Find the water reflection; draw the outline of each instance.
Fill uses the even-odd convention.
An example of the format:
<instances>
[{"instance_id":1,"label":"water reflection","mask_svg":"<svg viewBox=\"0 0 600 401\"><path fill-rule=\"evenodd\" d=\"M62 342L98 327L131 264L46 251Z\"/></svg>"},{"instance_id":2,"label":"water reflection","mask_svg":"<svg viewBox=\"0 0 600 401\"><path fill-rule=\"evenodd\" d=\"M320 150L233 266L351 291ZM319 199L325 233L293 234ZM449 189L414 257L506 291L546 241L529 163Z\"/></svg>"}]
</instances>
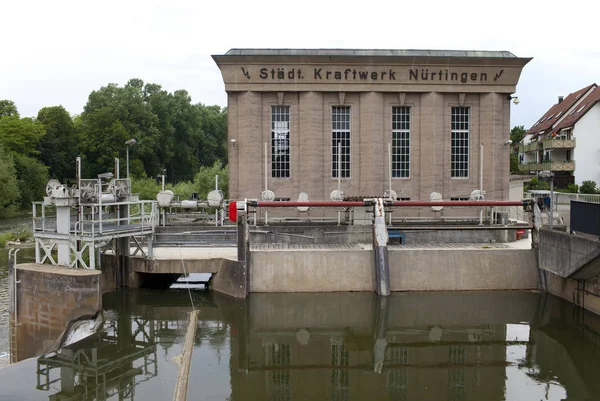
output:
<instances>
[{"instance_id":1,"label":"water reflection","mask_svg":"<svg viewBox=\"0 0 600 401\"><path fill-rule=\"evenodd\" d=\"M189 388L189 399L225 399L237 401L283 400L538 400L595 399L600 397L600 384L596 379L600 369L600 318L578 312L565 302L542 293L451 293L397 294L382 300L371 294L253 294L247 301L237 301L211 293L194 294L193 301L200 310ZM181 350L191 301L187 292L124 291L107 295L103 300L107 325L103 332L53 354L20 364L0 370L0 383L23 400L160 400L172 398L178 368L173 359ZM24 369L38 378L36 388L15 388L15 379Z\"/></svg>"}]
</instances>

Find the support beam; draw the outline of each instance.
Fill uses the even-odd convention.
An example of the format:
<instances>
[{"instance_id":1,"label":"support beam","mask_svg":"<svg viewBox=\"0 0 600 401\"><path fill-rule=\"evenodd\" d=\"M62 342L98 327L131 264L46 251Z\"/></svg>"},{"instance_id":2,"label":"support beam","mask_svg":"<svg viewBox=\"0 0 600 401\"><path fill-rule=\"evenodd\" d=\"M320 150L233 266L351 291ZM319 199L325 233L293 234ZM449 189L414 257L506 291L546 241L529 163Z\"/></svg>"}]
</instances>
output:
<instances>
[{"instance_id":1,"label":"support beam","mask_svg":"<svg viewBox=\"0 0 600 401\"><path fill-rule=\"evenodd\" d=\"M376 291L378 295L385 296L390 296L390 279L388 253L387 247L388 239L388 235L385 220L385 213L384 200L381 198L377 198L374 207L374 213L375 219L373 227L373 241L374 263L376 282Z\"/></svg>"}]
</instances>

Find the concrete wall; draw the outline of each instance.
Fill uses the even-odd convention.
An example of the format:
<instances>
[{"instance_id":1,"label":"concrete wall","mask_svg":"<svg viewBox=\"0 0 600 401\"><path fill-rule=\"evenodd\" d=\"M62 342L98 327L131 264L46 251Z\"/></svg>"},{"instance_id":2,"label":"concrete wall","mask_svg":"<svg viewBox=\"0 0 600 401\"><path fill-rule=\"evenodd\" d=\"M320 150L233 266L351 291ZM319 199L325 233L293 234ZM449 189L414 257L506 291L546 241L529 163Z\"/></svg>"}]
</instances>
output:
<instances>
[{"instance_id":1,"label":"concrete wall","mask_svg":"<svg viewBox=\"0 0 600 401\"><path fill-rule=\"evenodd\" d=\"M16 291L16 302L11 298L11 319L19 325L12 325L12 334L16 339L11 346L11 359L17 361L32 357L50 351L55 341L66 327L69 321L84 315L92 315L102 308L102 301L100 289L100 271L96 270L73 269L57 266L30 264L20 264L15 267L13 272L14 278L19 281Z\"/></svg>"},{"instance_id":2,"label":"concrete wall","mask_svg":"<svg viewBox=\"0 0 600 401\"><path fill-rule=\"evenodd\" d=\"M597 277L590 281L580 281L573 279L563 278L551 273L546 273L546 287L547 291L585 309L600 315L600 284Z\"/></svg>"},{"instance_id":3,"label":"concrete wall","mask_svg":"<svg viewBox=\"0 0 600 401\"><path fill-rule=\"evenodd\" d=\"M419 250L403 249L389 251L391 287L393 291L415 291L537 289L537 272L534 252L527 250L497 250L433 249ZM253 251L251 255L251 273L250 292L326 292L349 291L374 291L373 254L371 250L337 250L313 252L304 250L260 251Z\"/></svg>"},{"instance_id":4,"label":"concrete wall","mask_svg":"<svg viewBox=\"0 0 600 401\"><path fill-rule=\"evenodd\" d=\"M564 278L569 277L574 274L585 265L594 261L600 254L600 243L597 239L586 237L579 235L573 235L561 231L545 229L544 228L539 231L539 264L540 268Z\"/></svg>"},{"instance_id":5,"label":"concrete wall","mask_svg":"<svg viewBox=\"0 0 600 401\"><path fill-rule=\"evenodd\" d=\"M372 251L356 250L322 250L315 252L301 250L297 251L288 249L279 251L251 251L251 273L250 292L313 292L356 291L374 291L373 271L372 267L373 259Z\"/></svg>"},{"instance_id":6,"label":"concrete wall","mask_svg":"<svg viewBox=\"0 0 600 401\"><path fill-rule=\"evenodd\" d=\"M538 281L534 250L490 250L466 250L454 249L450 250L436 249L428 250L404 249L402 250L389 250L389 256L391 283L392 291L498 290L518 290L537 289Z\"/></svg>"}]
</instances>

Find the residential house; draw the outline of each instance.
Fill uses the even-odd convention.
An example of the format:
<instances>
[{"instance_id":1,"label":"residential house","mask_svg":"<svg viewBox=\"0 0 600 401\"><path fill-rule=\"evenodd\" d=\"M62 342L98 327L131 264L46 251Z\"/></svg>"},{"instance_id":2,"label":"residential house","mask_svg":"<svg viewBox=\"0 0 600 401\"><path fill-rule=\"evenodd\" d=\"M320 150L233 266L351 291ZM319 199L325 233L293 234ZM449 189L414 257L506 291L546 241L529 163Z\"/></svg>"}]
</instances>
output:
<instances>
[{"instance_id":1,"label":"residential house","mask_svg":"<svg viewBox=\"0 0 600 401\"><path fill-rule=\"evenodd\" d=\"M518 154L521 172L535 174L541 171L552 171L554 175L554 182L557 187L564 187L570 183L580 184L584 181L588 180L600 182L600 88L595 83L568 95L566 98L559 97L558 102L549 109L527 132L523 141L520 145Z\"/></svg>"}]
</instances>

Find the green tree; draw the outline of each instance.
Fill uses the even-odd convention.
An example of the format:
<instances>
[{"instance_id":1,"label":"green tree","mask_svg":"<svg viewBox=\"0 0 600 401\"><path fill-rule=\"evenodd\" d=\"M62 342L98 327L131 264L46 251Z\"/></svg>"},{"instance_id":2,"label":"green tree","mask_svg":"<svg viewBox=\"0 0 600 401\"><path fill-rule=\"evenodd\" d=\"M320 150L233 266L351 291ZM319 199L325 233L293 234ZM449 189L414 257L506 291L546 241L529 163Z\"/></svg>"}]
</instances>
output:
<instances>
[{"instance_id":1,"label":"green tree","mask_svg":"<svg viewBox=\"0 0 600 401\"><path fill-rule=\"evenodd\" d=\"M16 208L16 204L19 199L19 188L15 169L13 159L10 154L9 155L0 144L0 188L2 188L2 196L0 196L0 218L4 218L12 216Z\"/></svg>"},{"instance_id":2,"label":"green tree","mask_svg":"<svg viewBox=\"0 0 600 401\"><path fill-rule=\"evenodd\" d=\"M227 199L228 194L228 170L227 166L223 166L222 161L216 160L213 165L209 167L203 166L196 175L194 179L194 184L200 197L206 199L209 192L215 189L215 176L219 175L219 188Z\"/></svg>"},{"instance_id":3,"label":"green tree","mask_svg":"<svg viewBox=\"0 0 600 401\"><path fill-rule=\"evenodd\" d=\"M598 193L597 185L595 181L587 180L583 181L579 189L580 189L580 193L585 194L594 194Z\"/></svg>"},{"instance_id":4,"label":"green tree","mask_svg":"<svg viewBox=\"0 0 600 401\"><path fill-rule=\"evenodd\" d=\"M0 118L4 117L17 116L18 118L19 114L17 108L14 102L10 100L0 100Z\"/></svg>"},{"instance_id":5,"label":"green tree","mask_svg":"<svg viewBox=\"0 0 600 401\"><path fill-rule=\"evenodd\" d=\"M44 127L41 123L30 118L21 118L16 115L0 118L0 142L4 145L6 150L13 153L29 156L39 154L37 147L42 137L45 133Z\"/></svg>"},{"instance_id":6,"label":"green tree","mask_svg":"<svg viewBox=\"0 0 600 401\"><path fill-rule=\"evenodd\" d=\"M45 187L48 180L48 168L41 162L34 158L21 155L14 155L14 161L20 196L18 205L21 210L30 210L32 202L42 200L45 195Z\"/></svg>"},{"instance_id":7,"label":"green tree","mask_svg":"<svg viewBox=\"0 0 600 401\"><path fill-rule=\"evenodd\" d=\"M516 126L511 129L510 134L510 139L513 145L520 143L523 139L527 130L525 129L523 125L519 125L521 126Z\"/></svg>"},{"instance_id":8,"label":"green tree","mask_svg":"<svg viewBox=\"0 0 600 401\"><path fill-rule=\"evenodd\" d=\"M513 174L517 174L520 172L519 167L518 157L517 154L513 153L511 153L510 156L510 173Z\"/></svg>"},{"instance_id":9,"label":"green tree","mask_svg":"<svg viewBox=\"0 0 600 401\"><path fill-rule=\"evenodd\" d=\"M77 151L76 147L79 141L78 134L73 120L67 111L61 106L55 106L42 108L38 113L37 121L41 122L44 125L46 133L40 140L38 147L40 153L39 158L43 163L49 167L49 175L63 182L65 178L74 177L76 173L75 168L75 159L77 156Z\"/></svg>"},{"instance_id":10,"label":"green tree","mask_svg":"<svg viewBox=\"0 0 600 401\"><path fill-rule=\"evenodd\" d=\"M170 93L162 89L160 85L144 82L139 79L132 79L124 86L110 84L91 93L81 116L81 131L84 137L80 150L82 154L86 154L86 163L92 174L101 171L112 170L112 158L126 155L124 141L132 138L136 139L136 144L130 147L130 166L136 165L135 173L137 177L147 176L153 177L166 168L169 182L191 181L201 165L211 166L217 159L225 163L227 153L226 136L227 116L225 110L217 106L205 106L201 104L192 104L190 95L184 89ZM143 171L139 170L136 160L142 161ZM121 164L123 175L125 162ZM106 157L100 158L105 150Z\"/></svg>"}]
</instances>

